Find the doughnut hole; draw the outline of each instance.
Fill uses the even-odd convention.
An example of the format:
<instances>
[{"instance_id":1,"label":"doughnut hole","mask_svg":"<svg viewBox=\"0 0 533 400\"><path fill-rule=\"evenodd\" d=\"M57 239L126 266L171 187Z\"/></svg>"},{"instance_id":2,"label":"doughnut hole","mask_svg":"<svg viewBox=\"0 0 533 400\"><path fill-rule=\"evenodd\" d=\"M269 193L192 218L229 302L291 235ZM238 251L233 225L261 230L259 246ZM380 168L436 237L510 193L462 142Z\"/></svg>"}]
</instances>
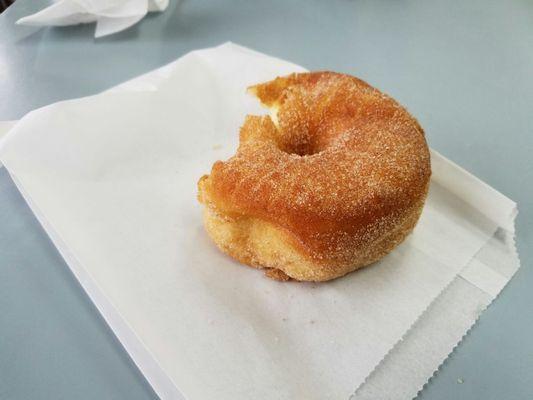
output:
<instances>
[{"instance_id":1,"label":"doughnut hole","mask_svg":"<svg viewBox=\"0 0 533 400\"><path fill-rule=\"evenodd\" d=\"M281 102L277 102L268 107L269 111L269 116L277 130L277 145L280 150L288 154L300 156L309 156L319 153L322 149L317 147L315 137L307 119L302 119L302 113L307 113L302 104L299 104L299 112L287 112L288 107L281 107Z\"/></svg>"}]
</instances>

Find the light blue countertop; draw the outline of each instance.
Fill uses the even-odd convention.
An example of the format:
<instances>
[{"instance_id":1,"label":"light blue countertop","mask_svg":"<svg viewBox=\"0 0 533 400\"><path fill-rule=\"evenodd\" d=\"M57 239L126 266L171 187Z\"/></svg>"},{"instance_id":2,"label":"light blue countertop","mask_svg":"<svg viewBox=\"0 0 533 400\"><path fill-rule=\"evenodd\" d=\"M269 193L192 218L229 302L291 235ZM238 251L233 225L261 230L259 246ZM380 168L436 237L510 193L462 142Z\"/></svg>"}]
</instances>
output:
<instances>
[{"instance_id":1,"label":"light blue countertop","mask_svg":"<svg viewBox=\"0 0 533 400\"><path fill-rule=\"evenodd\" d=\"M517 219L517 243L523 267L420 394L421 399L456 399L513 400L533 398L533 1L351 1L347 0L317 1L245 1L185 0L179 5L173 0L164 14L152 14L127 31L95 41L92 26L38 29L13 25L18 18L38 10L49 2L42 0L19 0L0 16L0 120L17 119L32 109L60 100L92 94L164 64L193 49L216 45L229 40L300 64L310 69L329 69L355 74L398 99L417 117L425 129L430 145L517 202L521 211ZM0 169L0 399L149 399L157 398L82 290L13 185L4 169Z\"/></svg>"}]
</instances>

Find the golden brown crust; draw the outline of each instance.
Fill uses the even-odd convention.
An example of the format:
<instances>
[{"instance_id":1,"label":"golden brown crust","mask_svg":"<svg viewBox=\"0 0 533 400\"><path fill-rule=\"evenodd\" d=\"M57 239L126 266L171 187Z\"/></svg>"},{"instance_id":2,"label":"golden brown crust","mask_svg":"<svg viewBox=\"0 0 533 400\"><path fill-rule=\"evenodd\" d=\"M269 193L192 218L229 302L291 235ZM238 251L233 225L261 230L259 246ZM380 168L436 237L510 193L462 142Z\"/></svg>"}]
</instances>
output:
<instances>
[{"instance_id":1,"label":"golden brown crust","mask_svg":"<svg viewBox=\"0 0 533 400\"><path fill-rule=\"evenodd\" d=\"M429 152L423 131L414 118L395 101L357 78L330 72L317 72L291 75L249 88L263 104L278 111L275 120L268 116L247 116L240 133L240 145L235 156L224 162L216 161L210 175L201 178L199 184L199 199L210 210L205 217L207 231L222 250L249 265L277 269L298 280L329 280L378 260L403 240L416 224L427 193L430 175ZM234 233L222 236L216 233L217 229L225 229ZM269 276L282 276L270 271Z\"/></svg>"}]
</instances>

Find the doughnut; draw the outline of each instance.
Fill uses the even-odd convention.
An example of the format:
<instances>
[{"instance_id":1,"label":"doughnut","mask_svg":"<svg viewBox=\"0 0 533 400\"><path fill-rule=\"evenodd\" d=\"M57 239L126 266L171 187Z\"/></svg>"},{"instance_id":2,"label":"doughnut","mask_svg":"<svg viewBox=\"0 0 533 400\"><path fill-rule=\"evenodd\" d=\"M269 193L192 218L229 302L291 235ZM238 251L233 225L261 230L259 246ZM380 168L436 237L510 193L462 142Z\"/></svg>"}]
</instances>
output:
<instances>
[{"instance_id":1,"label":"doughnut","mask_svg":"<svg viewBox=\"0 0 533 400\"><path fill-rule=\"evenodd\" d=\"M327 281L376 262L400 244L414 228L420 216L428 190L431 171L429 151L423 130L416 120L396 101L356 77L332 72L312 72L293 74L247 88L271 113L263 116L247 115L240 131L237 153L226 161L215 161L209 175L202 176L198 183L198 200L204 205L203 219L206 232L221 250L242 263L265 270L267 276L278 280Z\"/></svg>"}]
</instances>

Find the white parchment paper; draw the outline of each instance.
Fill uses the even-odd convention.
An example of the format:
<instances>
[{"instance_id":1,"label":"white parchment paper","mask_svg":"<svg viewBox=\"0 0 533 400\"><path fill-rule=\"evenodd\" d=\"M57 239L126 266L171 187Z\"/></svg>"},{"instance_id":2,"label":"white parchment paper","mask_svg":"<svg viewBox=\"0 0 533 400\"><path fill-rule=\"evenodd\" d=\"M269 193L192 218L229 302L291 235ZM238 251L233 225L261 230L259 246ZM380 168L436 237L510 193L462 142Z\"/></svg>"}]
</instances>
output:
<instances>
[{"instance_id":1,"label":"white parchment paper","mask_svg":"<svg viewBox=\"0 0 533 400\"><path fill-rule=\"evenodd\" d=\"M426 317L441 303L442 295L456 299L451 289L459 278L494 297L516 270L513 266L499 283L494 283L493 267L472 266L466 279L461 275L480 251L491 251L498 229L512 229L516 207L513 202L436 153L432 153L434 172L427 204L416 230L401 246L375 265L332 282L317 284L273 281L219 253L202 229L200 205L196 202L196 182L216 160L230 157L237 147L238 129L247 113L265 113L245 92L246 86L303 68L229 43L216 48L192 52L167 66L100 95L53 104L28 114L10 131L0 146L0 158L66 261L143 373L163 399L345 399L380 379L376 366L391 365L390 378L402 362L418 355L408 348L395 352L417 332L417 327L436 324ZM435 341L436 355L419 367L410 363L419 376L409 386L402 398L416 393L467 329L456 314L451 311L449 325L460 333L451 341ZM443 308L453 311L457 302ZM443 332L435 330L435 339Z\"/></svg>"}]
</instances>

